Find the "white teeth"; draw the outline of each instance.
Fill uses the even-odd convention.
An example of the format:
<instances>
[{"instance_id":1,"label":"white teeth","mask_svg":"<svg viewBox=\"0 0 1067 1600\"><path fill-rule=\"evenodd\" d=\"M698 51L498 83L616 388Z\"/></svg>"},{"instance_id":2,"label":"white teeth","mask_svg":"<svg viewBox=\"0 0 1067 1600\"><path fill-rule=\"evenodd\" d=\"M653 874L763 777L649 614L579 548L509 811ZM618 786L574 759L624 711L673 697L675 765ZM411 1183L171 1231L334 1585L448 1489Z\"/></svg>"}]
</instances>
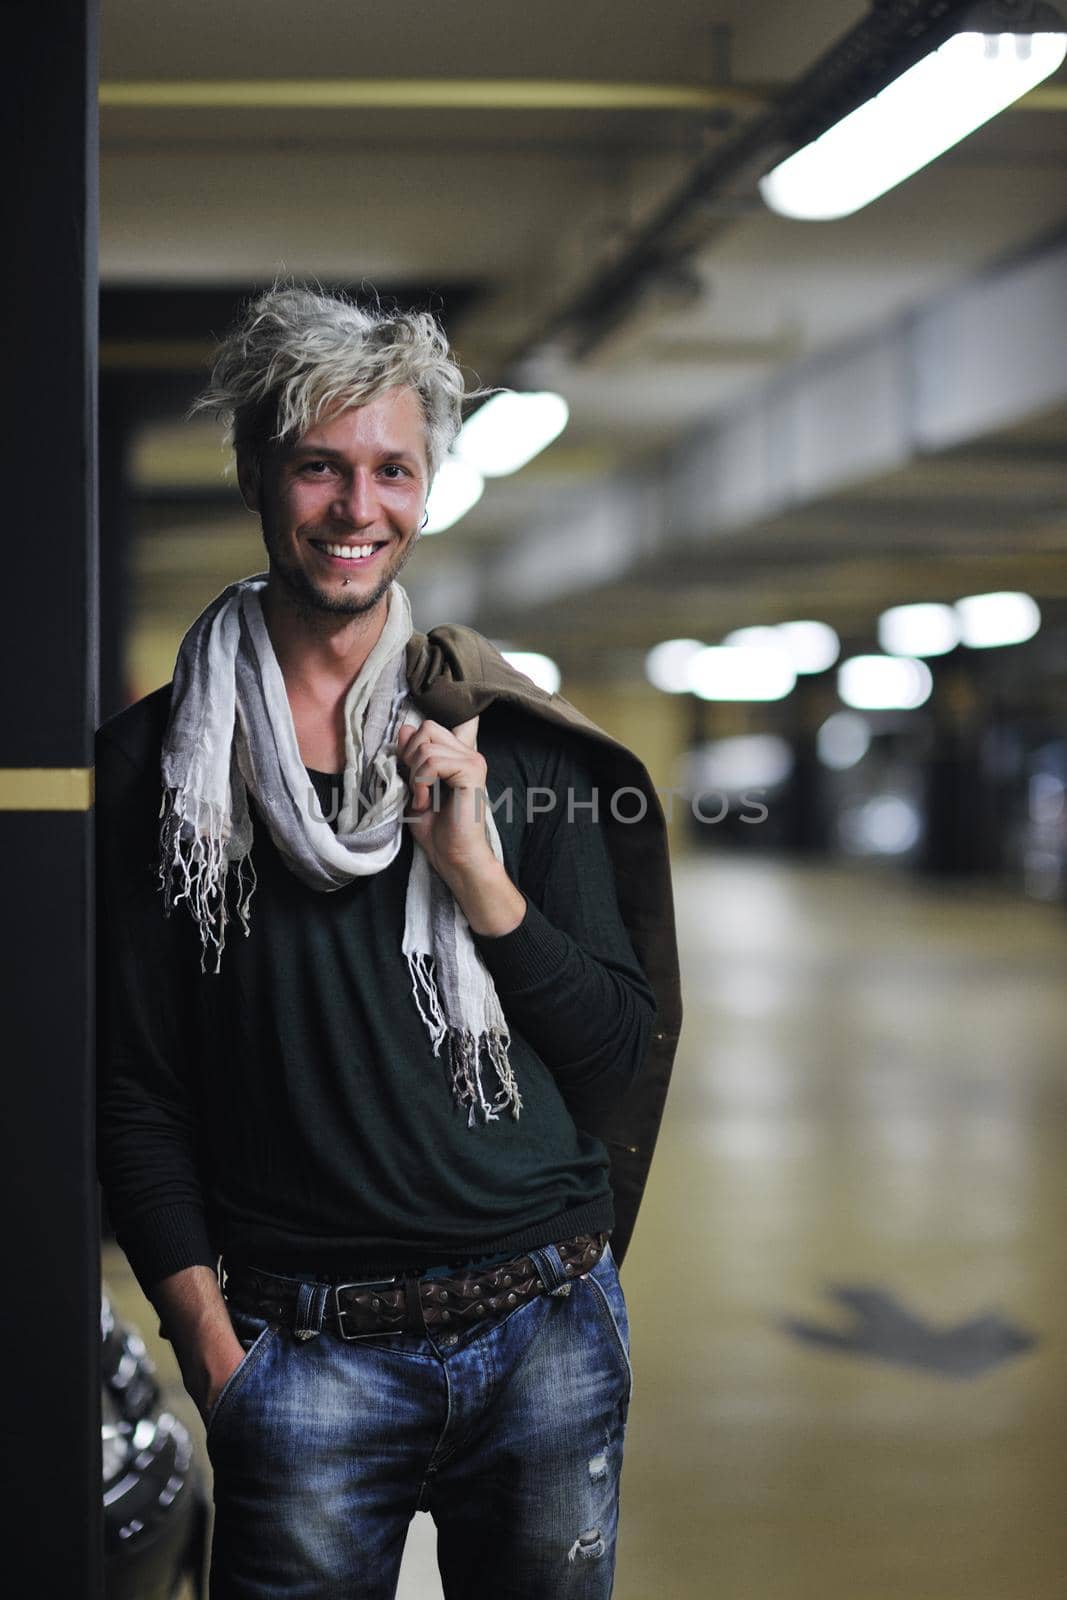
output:
<instances>
[{"instance_id":1,"label":"white teeth","mask_svg":"<svg viewBox=\"0 0 1067 1600\"><path fill-rule=\"evenodd\" d=\"M344 559L354 559L369 556L375 548L375 544L370 544L359 547L350 547L338 545L323 544L321 547L330 555L340 557Z\"/></svg>"}]
</instances>

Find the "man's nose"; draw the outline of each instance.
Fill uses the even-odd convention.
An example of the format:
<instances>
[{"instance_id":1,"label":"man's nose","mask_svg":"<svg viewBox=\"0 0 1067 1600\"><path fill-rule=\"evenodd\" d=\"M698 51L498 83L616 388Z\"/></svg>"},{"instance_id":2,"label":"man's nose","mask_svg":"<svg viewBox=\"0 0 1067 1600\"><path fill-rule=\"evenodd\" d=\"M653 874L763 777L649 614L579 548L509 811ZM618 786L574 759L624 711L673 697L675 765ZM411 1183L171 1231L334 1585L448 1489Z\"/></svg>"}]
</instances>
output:
<instances>
[{"instance_id":1,"label":"man's nose","mask_svg":"<svg viewBox=\"0 0 1067 1600\"><path fill-rule=\"evenodd\" d=\"M374 521L378 512L378 500L374 478L372 473L357 469L338 490L332 506L334 515L357 526L367 525Z\"/></svg>"}]
</instances>

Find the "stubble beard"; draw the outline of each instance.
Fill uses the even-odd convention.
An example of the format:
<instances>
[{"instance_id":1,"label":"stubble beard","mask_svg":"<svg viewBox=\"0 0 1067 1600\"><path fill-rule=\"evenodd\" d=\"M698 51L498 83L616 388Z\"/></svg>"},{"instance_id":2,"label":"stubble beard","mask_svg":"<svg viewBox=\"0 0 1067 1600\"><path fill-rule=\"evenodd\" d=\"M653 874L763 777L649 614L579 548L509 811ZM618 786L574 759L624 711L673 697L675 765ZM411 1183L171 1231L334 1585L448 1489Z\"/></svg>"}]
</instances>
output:
<instances>
[{"instance_id":1,"label":"stubble beard","mask_svg":"<svg viewBox=\"0 0 1067 1600\"><path fill-rule=\"evenodd\" d=\"M289 601L302 620L311 621L325 617L354 617L372 612L380 603L394 580L406 564L421 536L419 532L405 545L399 556L393 555L390 564L369 593L348 594L340 580L335 590L320 587L301 565L285 560L280 556L275 544L264 527L263 536L269 560L270 575L283 586Z\"/></svg>"}]
</instances>

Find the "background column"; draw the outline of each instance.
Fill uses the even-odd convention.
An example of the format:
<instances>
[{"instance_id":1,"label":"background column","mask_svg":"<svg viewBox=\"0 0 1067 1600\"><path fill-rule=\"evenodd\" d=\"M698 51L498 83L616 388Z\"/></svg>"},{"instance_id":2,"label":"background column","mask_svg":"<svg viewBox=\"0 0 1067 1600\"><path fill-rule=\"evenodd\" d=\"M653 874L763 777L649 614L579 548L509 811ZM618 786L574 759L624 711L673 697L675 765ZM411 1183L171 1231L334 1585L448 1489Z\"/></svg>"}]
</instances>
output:
<instances>
[{"instance_id":1,"label":"background column","mask_svg":"<svg viewBox=\"0 0 1067 1600\"><path fill-rule=\"evenodd\" d=\"M0 299L6 420L3 433L3 626L0 630L0 857L5 975L2 1027L4 1105L0 1123L0 1191L5 1226L0 1356L4 1385L3 1501L5 1516L5 1568L36 1595L98 1600L102 1565L98 1205L93 1142L92 735L97 713L95 348L97 291L96 163L97 18L95 0L7 0L0 12L4 27L0 207L7 291Z\"/></svg>"}]
</instances>

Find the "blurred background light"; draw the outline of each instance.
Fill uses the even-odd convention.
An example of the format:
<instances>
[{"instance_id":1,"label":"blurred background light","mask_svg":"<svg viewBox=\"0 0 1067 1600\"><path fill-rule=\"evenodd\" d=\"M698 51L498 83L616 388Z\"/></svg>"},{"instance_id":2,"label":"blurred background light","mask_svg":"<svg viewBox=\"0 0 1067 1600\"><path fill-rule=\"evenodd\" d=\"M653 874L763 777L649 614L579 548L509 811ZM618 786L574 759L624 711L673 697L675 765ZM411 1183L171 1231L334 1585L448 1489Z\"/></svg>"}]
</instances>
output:
<instances>
[{"instance_id":1,"label":"blurred background light","mask_svg":"<svg viewBox=\"0 0 1067 1600\"><path fill-rule=\"evenodd\" d=\"M1036 634L1041 622L1040 610L1033 598L1024 593L1004 591L965 597L956 602L955 611L958 618L962 643L971 648L987 648L1024 642Z\"/></svg>"},{"instance_id":2,"label":"blurred background light","mask_svg":"<svg viewBox=\"0 0 1067 1600\"><path fill-rule=\"evenodd\" d=\"M438 533L453 525L473 507L481 497L484 489L484 480L481 473L468 463L451 456L443 461L435 477L427 503L428 522L424 532L428 534Z\"/></svg>"},{"instance_id":3,"label":"blurred background light","mask_svg":"<svg viewBox=\"0 0 1067 1600\"><path fill-rule=\"evenodd\" d=\"M793 771L794 759L791 743L779 736L767 734L733 736L707 742L699 751L699 783L701 787L720 790L728 794L734 794L749 787L774 788L787 780Z\"/></svg>"},{"instance_id":4,"label":"blurred background light","mask_svg":"<svg viewBox=\"0 0 1067 1600\"><path fill-rule=\"evenodd\" d=\"M892 607L882 613L878 622L878 638L881 648L889 654L920 657L941 655L953 649L960 640L959 620L952 606L935 603L918 603Z\"/></svg>"},{"instance_id":5,"label":"blurred background light","mask_svg":"<svg viewBox=\"0 0 1067 1600\"><path fill-rule=\"evenodd\" d=\"M788 686L779 693L754 696L754 698L779 698L795 686L796 672L784 640L777 627L759 625L739 628L728 633L721 641L722 647L742 649L759 655L763 658L758 681L773 684L780 681Z\"/></svg>"},{"instance_id":6,"label":"blurred background light","mask_svg":"<svg viewBox=\"0 0 1067 1600\"><path fill-rule=\"evenodd\" d=\"M845 704L857 709L915 709L927 700L932 688L932 675L925 663L908 657L883 655L864 655L850 658L840 665L837 676L838 694Z\"/></svg>"},{"instance_id":7,"label":"blurred background light","mask_svg":"<svg viewBox=\"0 0 1067 1600\"><path fill-rule=\"evenodd\" d=\"M809 674L822 672L832 666L840 654L840 640L834 629L825 623L813 620L799 620L779 624L776 631L782 640L795 672L799 674Z\"/></svg>"},{"instance_id":8,"label":"blurred background light","mask_svg":"<svg viewBox=\"0 0 1067 1600\"><path fill-rule=\"evenodd\" d=\"M842 711L833 714L822 723L816 735L816 753L820 762L832 770L843 771L857 765L870 747L870 729L866 720L854 712Z\"/></svg>"},{"instance_id":9,"label":"blurred background light","mask_svg":"<svg viewBox=\"0 0 1067 1600\"><path fill-rule=\"evenodd\" d=\"M550 694L558 692L561 682L561 672L556 662L546 655L537 652L506 650L501 653L511 665L531 679L535 684Z\"/></svg>"},{"instance_id":10,"label":"blurred background light","mask_svg":"<svg viewBox=\"0 0 1067 1600\"><path fill-rule=\"evenodd\" d=\"M1030 819L1037 824L1058 823L1066 814L1064 781L1056 774L1041 770L1031 776L1028 787L1028 806Z\"/></svg>"},{"instance_id":11,"label":"blurred background light","mask_svg":"<svg viewBox=\"0 0 1067 1600\"><path fill-rule=\"evenodd\" d=\"M652 648L645 657L645 671L649 682L661 691L674 694L690 692L689 670L692 660L705 647L702 641L689 638L679 638L664 641Z\"/></svg>"},{"instance_id":12,"label":"blurred background light","mask_svg":"<svg viewBox=\"0 0 1067 1600\"><path fill-rule=\"evenodd\" d=\"M757 625L744 627L733 630L722 638L721 644L725 646L768 650L785 654L785 645L774 626Z\"/></svg>"},{"instance_id":13,"label":"blurred background light","mask_svg":"<svg viewBox=\"0 0 1067 1600\"><path fill-rule=\"evenodd\" d=\"M691 659L689 680L692 691L701 699L728 701L772 701L784 698L795 686L796 676L784 651L755 646L722 645L704 648Z\"/></svg>"},{"instance_id":14,"label":"blurred background light","mask_svg":"<svg viewBox=\"0 0 1067 1600\"><path fill-rule=\"evenodd\" d=\"M551 392L508 392L494 395L464 422L453 453L488 478L515 473L557 438L567 424L570 409L562 396Z\"/></svg>"},{"instance_id":15,"label":"blurred background light","mask_svg":"<svg viewBox=\"0 0 1067 1600\"><path fill-rule=\"evenodd\" d=\"M1027 34L965 32L954 35L825 132L775 167L758 184L765 202L779 214L796 219L827 220L851 215L928 164L1054 72L1067 55L1067 35L1059 31Z\"/></svg>"},{"instance_id":16,"label":"blurred background light","mask_svg":"<svg viewBox=\"0 0 1067 1600\"><path fill-rule=\"evenodd\" d=\"M852 855L902 855L913 849L919 841L922 829L922 819L915 805L902 795L883 794L874 796L847 810L840 819L839 836L844 847Z\"/></svg>"}]
</instances>

